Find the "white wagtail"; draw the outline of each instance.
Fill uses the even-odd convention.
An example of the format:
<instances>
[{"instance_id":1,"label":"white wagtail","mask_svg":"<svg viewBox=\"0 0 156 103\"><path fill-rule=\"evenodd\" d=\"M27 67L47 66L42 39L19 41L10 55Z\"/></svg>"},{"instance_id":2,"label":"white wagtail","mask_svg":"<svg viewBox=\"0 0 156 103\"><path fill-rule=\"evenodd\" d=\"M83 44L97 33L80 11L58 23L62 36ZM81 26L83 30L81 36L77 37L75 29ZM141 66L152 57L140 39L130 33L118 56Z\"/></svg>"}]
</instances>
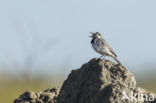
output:
<instances>
[{"instance_id":1,"label":"white wagtail","mask_svg":"<svg viewBox=\"0 0 156 103\"><path fill-rule=\"evenodd\" d=\"M114 58L114 60L115 60L119 63L117 64L121 64L119 60L118 61L117 56L113 50L108 44L102 37L100 33L98 32L94 32L96 33L89 32L93 35L89 36L92 37L91 43L94 50L100 54L102 55L99 59L103 57L104 55L104 57L108 56Z\"/></svg>"}]
</instances>

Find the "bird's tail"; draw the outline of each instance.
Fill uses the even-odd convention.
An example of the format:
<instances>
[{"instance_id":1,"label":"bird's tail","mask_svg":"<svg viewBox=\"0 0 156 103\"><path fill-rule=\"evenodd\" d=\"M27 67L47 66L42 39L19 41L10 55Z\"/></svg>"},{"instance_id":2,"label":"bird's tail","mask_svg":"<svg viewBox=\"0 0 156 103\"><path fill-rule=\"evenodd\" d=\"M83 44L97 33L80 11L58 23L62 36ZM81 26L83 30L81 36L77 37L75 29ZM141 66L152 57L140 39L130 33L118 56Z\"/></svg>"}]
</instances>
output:
<instances>
[{"instance_id":1,"label":"bird's tail","mask_svg":"<svg viewBox=\"0 0 156 103\"><path fill-rule=\"evenodd\" d=\"M112 56L111 57L117 62L119 63L117 64L121 64L121 63L116 57Z\"/></svg>"}]
</instances>

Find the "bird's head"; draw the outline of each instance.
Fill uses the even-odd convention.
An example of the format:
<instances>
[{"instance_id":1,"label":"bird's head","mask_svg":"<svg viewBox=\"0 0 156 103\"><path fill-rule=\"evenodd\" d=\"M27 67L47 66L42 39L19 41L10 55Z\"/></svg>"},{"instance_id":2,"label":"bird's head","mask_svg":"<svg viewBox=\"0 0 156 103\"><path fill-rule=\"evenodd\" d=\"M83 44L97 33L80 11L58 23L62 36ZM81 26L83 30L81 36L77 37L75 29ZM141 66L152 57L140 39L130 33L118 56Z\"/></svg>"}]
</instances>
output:
<instances>
[{"instance_id":1,"label":"bird's head","mask_svg":"<svg viewBox=\"0 0 156 103\"><path fill-rule=\"evenodd\" d=\"M94 32L90 32L92 35L88 37L97 38L102 38L101 34L98 32L92 33Z\"/></svg>"}]
</instances>

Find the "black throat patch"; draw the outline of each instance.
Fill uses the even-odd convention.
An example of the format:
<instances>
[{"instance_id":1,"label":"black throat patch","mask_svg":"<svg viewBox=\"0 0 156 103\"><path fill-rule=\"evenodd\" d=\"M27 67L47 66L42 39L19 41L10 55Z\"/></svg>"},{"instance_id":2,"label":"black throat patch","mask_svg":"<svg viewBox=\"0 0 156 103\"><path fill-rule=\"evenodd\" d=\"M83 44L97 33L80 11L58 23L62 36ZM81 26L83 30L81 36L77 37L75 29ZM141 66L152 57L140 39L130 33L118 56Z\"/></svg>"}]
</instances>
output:
<instances>
[{"instance_id":1,"label":"black throat patch","mask_svg":"<svg viewBox=\"0 0 156 103\"><path fill-rule=\"evenodd\" d=\"M96 38L94 36L91 41L92 45L93 44Z\"/></svg>"}]
</instances>

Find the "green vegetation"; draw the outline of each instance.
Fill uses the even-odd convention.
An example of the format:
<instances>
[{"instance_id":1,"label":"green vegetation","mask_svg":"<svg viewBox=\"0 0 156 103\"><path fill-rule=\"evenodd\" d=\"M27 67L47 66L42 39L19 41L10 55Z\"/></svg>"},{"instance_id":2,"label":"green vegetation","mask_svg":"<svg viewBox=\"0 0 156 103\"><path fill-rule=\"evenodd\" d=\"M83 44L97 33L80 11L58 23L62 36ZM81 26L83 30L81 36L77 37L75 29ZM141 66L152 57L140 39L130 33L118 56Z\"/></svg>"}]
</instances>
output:
<instances>
[{"instance_id":1,"label":"green vegetation","mask_svg":"<svg viewBox=\"0 0 156 103\"><path fill-rule=\"evenodd\" d=\"M2 78L6 81L0 81L0 103L12 103L14 99L20 96L20 94L24 93L26 91L40 91L44 90L48 88L51 88L56 86L60 86L62 82L61 80L57 80L60 82L54 82L52 78L48 77L38 77L28 80L19 80L19 78L11 76L10 77L6 76L2 77L1 75L1 80Z\"/></svg>"}]
</instances>

